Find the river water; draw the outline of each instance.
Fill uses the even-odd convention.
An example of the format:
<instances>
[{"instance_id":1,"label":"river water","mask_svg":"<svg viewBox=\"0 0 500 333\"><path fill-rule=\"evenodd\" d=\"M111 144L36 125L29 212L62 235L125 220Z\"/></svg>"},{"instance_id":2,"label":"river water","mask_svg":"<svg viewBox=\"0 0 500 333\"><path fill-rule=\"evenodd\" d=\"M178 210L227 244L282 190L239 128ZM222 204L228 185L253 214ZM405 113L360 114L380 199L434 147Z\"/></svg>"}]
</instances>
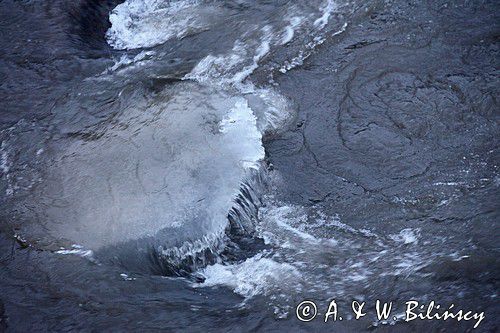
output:
<instances>
[{"instance_id":1,"label":"river water","mask_svg":"<svg viewBox=\"0 0 500 333\"><path fill-rule=\"evenodd\" d=\"M18 1L0 1L1 42L0 61L0 192L1 218L0 328L15 332L36 331L282 331L466 331L474 326L474 321L404 321L405 302L412 300L486 313L479 331L498 330L498 256L499 184L498 59L499 5L494 1L345 1L341 0L277 1L142 0ZM351 300L374 304L377 299L394 302L393 318L379 321L373 311L357 321L350 311ZM310 322L298 321L295 307L305 299L316 302L321 316ZM333 298L338 304L344 320L325 323L322 317Z\"/></svg>"}]
</instances>

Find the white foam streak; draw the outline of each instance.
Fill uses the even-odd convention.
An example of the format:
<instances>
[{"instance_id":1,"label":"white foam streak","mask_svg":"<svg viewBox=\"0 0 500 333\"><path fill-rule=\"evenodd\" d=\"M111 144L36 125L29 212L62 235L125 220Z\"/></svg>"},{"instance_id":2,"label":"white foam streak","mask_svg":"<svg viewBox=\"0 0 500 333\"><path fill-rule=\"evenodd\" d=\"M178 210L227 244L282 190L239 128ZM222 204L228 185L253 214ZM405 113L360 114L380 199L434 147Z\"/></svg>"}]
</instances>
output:
<instances>
[{"instance_id":1,"label":"white foam streak","mask_svg":"<svg viewBox=\"0 0 500 333\"><path fill-rule=\"evenodd\" d=\"M253 56L251 54L252 45L239 40L235 42L231 52L217 56L209 55L202 59L185 78L201 82L221 85L222 87L235 86L240 84L258 68L260 60L270 51L272 39L271 27L266 26L261 29L261 38L260 43L256 45L256 50Z\"/></svg>"},{"instance_id":2,"label":"white foam streak","mask_svg":"<svg viewBox=\"0 0 500 333\"><path fill-rule=\"evenodd\" d=\"M106 36L110 45L117 49L134 49L144 47L151 47L165 42L172 38L176 38L180 39L190 34L204 29L209 26L210 18L219 14L216 8L211 6L205 5L200 1L196 0L181 0L171 1L149 0L129 0L115 7L109 17L111 24L111 28L107 31Z\"/></svg>"},{"instance_id":3,"label":"white foam streak","mask_svg":"<svg viewBox=\"0 0 500 333\"><path fill-rule=\"evenodd\" d=\"M314 26L319 29L323 29L328 23L330 17L332 13L336 8L336 3L332 0L328 0L324 6L322 8L322 16L316 20L315 19Z\"/></svg>"},{"instance_id":4,"label":"white foam streak","mask_svg":"<svg viewBox=\"0 0 500 333\"><path fill-rule=\"evenodd\" d=\"M389 236L391 239L397 242L405 244L417 244L420 236L420 230L418 229L412 230L414 229L407 228L402 230L397 234L393 234Z\"/></svg>"},{"instance_id":5,"label":"white foam streak","mask_svg":"<svg viewBox=\"0 0 500 333\"><path fill-rule=\"evenodd\" d=\"M93 257L94 254L92 250L88 250L77 244L73 244L71 249L66 249L62 248L59 250L55 251L55 253L65 255L75 255L86 258L92 261L96 261Z\"/></svg>"},{"instance_id":6,"label":"white foam streak","mask_svg":"<svg viewBox=\"0 0 500 333\"><path fill-rule=\"evenodd\" d=\"M272 291L274 293L280 289L287 289L282 281L289 281L288 288L294 288L301 279L301 275L297 269L291 265L286 263L279 263L269 258L265 258L260 254L250 258L239 264L229 265L217 264L209 266L202 270L201 273L206 279L203 284L198 284L195 286L209 286L224 285L232 288L234 292L243 296L248 299L258 295L265 295Z\"/></svg>"},{"instance_id":7,"label":"white foam streak","mask_svg":"<svg viewBox=\"0 0 500 333\"><path fill-rule=\"evenodd\" d=\"M315 48L324 43L325 39L324 35L318 35L310 42L306 45L305 49L300 51L298 55L294 57L290 60L285 62L279 69L280 73L285 73L294 68L302 65L304 61L310 56ZM332 34L332 36L338 35L344 32L348 25L346 21L340 29Z\"/></svg>"},{"instance_id":8,"label":"white foam streak","mask_svg":"<svg viewBox=\"0 0 500 333\"><path fill-rule=\"evenodd\" d=\"M289 25L285 27L285 29L284 34L280 43L282 45L284 45L288 43L293 39L295 32L296 29L304 22L304 18L302 17L294 16L289 19Z\"/></svg>"}]
</instances>

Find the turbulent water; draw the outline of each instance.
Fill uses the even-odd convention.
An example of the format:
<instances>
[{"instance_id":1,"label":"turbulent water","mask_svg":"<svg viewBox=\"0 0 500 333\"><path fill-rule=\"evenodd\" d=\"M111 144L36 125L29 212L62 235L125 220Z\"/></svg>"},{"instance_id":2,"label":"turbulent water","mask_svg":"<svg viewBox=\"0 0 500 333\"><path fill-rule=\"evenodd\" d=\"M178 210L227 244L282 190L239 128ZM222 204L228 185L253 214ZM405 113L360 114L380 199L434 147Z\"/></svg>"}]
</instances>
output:
<instances>
[{"instance_id":1,"label":"turbulent water","mask_svg":"<svg viewBox=\"0 0 500 333\"><path fill-rule=\"evenodd\" d=\"M473 322L403 321L404 302L412 299L486 312L480 331L498 330L498 187L500 183L498 140L498 67L499 5L493 1L269 1L149 0L11 1L0 1L1 48L0 55L0 192L1 218L0 329L15 331L124 331L291 331L436 330L467 331ZM352 299L370 302L380 299L395 302L395 317L384 322L371 313L357 321L350 315L340 322L298 321L294 309L304 299L315 300L323 314L332 298L347 310Z\"/></svg>"}]
</instances>

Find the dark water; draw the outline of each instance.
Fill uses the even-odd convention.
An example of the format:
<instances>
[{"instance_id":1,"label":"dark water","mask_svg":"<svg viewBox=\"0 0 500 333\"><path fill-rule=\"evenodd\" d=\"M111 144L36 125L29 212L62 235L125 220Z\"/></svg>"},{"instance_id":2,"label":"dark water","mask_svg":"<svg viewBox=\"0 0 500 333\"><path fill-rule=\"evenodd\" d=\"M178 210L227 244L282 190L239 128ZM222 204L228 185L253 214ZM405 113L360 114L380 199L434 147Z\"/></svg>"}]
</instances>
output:
<instances>
[{"instance_id":1,"label":"dark water","mask_svg":"<svg viewBox=\"0 0 500 333\"><path fill-rule=\"evenodd\" d=\"M494 1L130 1L50 1L1 1L0 106L0 193L1 217L0 328L9 331L264 331L468 331L474 326L474 321L404 321L404 302L412 300L486 313L477 331L498 331L498 214L499 210L498 93L499 4ZM396 320L378 321L373 310L359 321L346 315L343 321L324 323L321 316L306 324L296 319L295 306L305 299L316 301L322 316L332 298L346 314L353 298L371 305L377 300L394 301Z\"/></svg>"}]
</instances>

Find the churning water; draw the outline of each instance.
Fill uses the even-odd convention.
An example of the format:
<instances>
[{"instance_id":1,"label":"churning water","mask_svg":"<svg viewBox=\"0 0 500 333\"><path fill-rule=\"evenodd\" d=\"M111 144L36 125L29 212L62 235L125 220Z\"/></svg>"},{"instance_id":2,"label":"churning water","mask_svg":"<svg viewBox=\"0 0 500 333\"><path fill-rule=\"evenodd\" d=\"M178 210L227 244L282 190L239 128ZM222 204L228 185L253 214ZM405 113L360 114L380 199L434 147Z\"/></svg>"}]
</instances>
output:
<instances>
[{"instance_id":1,"label":"churning water","mask_svg":"<svg viewBox=\"0 0 500 333\"><path fill-rule=\"evenodd\" d=\"M497 297L498 248L494 240L498 185L497 122L491 120L496 101L491 56L497 48L485 23L494 20L494 14L469 16L470 26L481 43L456 33L457 44L443 41L448 25L459 27L460 13L490 12L487 4L456 3L443 7L428 3L402 4L389 1L288 1L130 0L101 2L84 0L74 4L3 1L5 35L14 51L2 54L2 93L5 97L0 149L2 248L5 252L1 302L8 325L14 329L61 330L115 329L195 331L210 327L233 331L330 329L323 322L301 323L295 319L295 306L305 298L325 305L333 298L347 307L351 299L365 300L386 299L402 305L407 299L434 300L498 312L491 304ZM394 320L379 321L371 314L359 322L348 316L340 328L359 330L399 324L402 330L426 327L401 323L401 306ZM438 66L444 54L463 60ZM15 25L29 16L32 21L19 30ZM30 321L22 321L29 311L35 313ZM17 284L37 291L18 290ZM483 325L494 330L495 321Z\"/></svg>"}]
</instances>

